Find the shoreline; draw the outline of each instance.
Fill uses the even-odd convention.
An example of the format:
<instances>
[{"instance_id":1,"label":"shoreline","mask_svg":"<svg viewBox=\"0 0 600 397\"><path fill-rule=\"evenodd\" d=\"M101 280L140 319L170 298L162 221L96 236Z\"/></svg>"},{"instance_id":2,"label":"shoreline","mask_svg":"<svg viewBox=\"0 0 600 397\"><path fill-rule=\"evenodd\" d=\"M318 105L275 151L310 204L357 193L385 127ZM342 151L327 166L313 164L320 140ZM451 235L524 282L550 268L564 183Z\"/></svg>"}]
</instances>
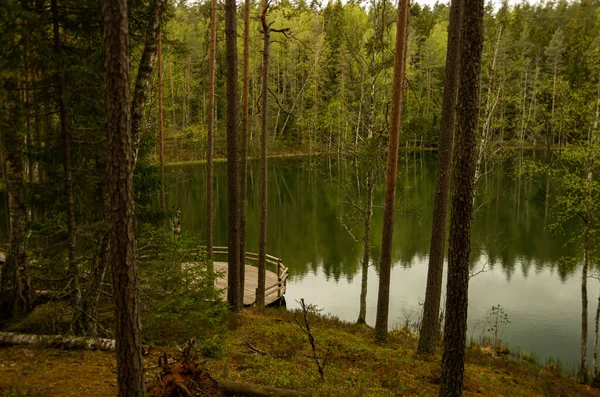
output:
<instances>
[{"instance_id":1,"label":"shoreline","mask_svg":"<svg viewBox=\"0 0 600 397\"><path fill-rule=\"evenodd\" d=\"M296 152L271 154L266 157L269 159L288 159L314 157L321 157L342 155L337 151L320 151L311 153L300 151ZM163 165L167 167L186 165L198 165L207 163L207 159L201 159L199 160L190 160L167 162ZM399 152L409 153L426 152L431 152L438 151L438 147L408 147L410 148L400 147ZM525 151L556 151L563 150L565 147L557 148L550 148L543 146L528 146L521 148ZM213 159L213 163L227 163L227 157L218 157ZM508 145L503 147L504 149L515 152L520 149L518 146ZM260 156L248 156L248 161L253 161L260 160Z\"/></svg>"}]
</instances>

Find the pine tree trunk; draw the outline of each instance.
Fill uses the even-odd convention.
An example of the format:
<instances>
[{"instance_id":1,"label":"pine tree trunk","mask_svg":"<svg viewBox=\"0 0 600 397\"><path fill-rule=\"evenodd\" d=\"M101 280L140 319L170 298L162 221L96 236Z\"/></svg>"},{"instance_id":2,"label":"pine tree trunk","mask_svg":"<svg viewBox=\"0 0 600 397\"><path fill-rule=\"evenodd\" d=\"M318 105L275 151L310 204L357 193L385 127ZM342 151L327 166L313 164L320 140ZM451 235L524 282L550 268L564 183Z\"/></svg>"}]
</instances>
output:
<instances>
[{"instance_id":1,"label":"pine tree trunk","mask_svg":"<svg viewBox=\"0 0 600 397\"><path fill-rule=\"evenodd\" d=\"M581 294L582 305L581 324L581 334L580 353L581 357L579 370L582 382L586 383L588 379L587 356L587 347L588 319L587 321L588 313L587 284L588 262L589 238L589 223L586 221L584 225L584 261L582 269Z\"/></svg>"},{"instance_id":2,"label":"pine tree trunk","mask_svg":"<svg viewBox=\"0 0 600 397\"><path fill-rule=\"evenodd\" d=\"M595 317L594 343L593 352L593 375L595 378L598 374L597 365L597 357L598 337L600 317L600 293L598 299L598 304Z\"/></svg>"},{"instance_id":3,"label":"pine tree trunk","mask_svg":"<svg viewBox=\"0 0 600 397\"><path fill-rule=\"evenodd\" d=\"M256 300L257 306L264 306L265 300L266 264L267 217L267 191L268 185L267 154L268 124L268 98L269 56L270 34L270 27L266 20L266 14L268 9L269 1L265 0L263 4L263 9L261 15L261 19L263 38L262 71L262 98L261 121L261 158L260 163L261 175L260 198L260 220L259 241L258 264L258 284Z\"/></svg>"},{"instance_id":4,"label":"pine tree trunk","mask_svg":"<svg viewBox=\"0 0 600 397\"><path fill-rule=\"evenodd\" d=\"M446 61L441 127L438 151L438 164L434 202L434 207L427 282L422 321L418 350L419 354L435 354L439 340L439 330L440 307L446 238L446 229L449 197L453 142L456 112L456 106L459 82L460 50L460 36L463 7L463 0L453 0L451 4Z\"/></svg>"},{"instance_id":5,"label":"pine tree trunk","mask_svg":"<svg viewBox=\"0 0 600 397\"><path fill-rule=\"evenodd\" d=\"M209 87L208 110L209 115L208 120L207 153L207 185L206 189L207 195L207 224L206 237L207 253L208 259L213 259L213 224L214 214L213 205L214 195L213 191L214 185L214 168L213 161L214 139L215 117L215 79L216 57L216 41L217 37L216 18L216 0L211 0L211 38L209 52Z\"/></svg>"},{"instance_id":6,"label":"pine tree trunk","mask_svg":"<svg viewBox=\"0 0 600 397\"><path fill-rule=\"evenodd\" d=\"M371 242L372 234L371 229L373 206L374 177L372 169L367 172L366 181L366 194L363 245L363 253L362 268L361 287L359 313L357 323L362 324L366 323L366 305L368 282L368 269L370 260Z\"/></svg>"},{"instance_id":7,"label":"pine tree trunk","mask_svg":"<svg viewBox=\"0 0 600 397\"><path fill-rule=\"evenodd\" d=\"M455 143L455 157L449 251L449 258L444 335L444 349L442 361L442 372L439 396L462 396L464 372L464 360L466 339L469 270L470 242L472 219L479 111L480 77L483 40L483 0L465 0L461 36L459 87L459 97L457 111L457 133Z\"/></svg>"},{"instance_id":8,"label":"pine tree trunk","mask_svg":"<svg viewBox=\"0 0 600 397\"><path fill-rule=\"evenodd\" d=\"M409 0L399 0L397 19L396 44L395 48L392 98L388 147L385 200L384 205L384 216L382 236L378 298L375 331L375 337L378 342L386 342L388 333L389 297L390 289L392 242L394 214L395 206L399 141L401 129L402 104L406 53L409 6Z\"/></svg>"},{"instance_id":9,"label":"pine tree trunk","mask_svg":"<svg viewBox=\"0 0 600 397\"><path fill-rule=\"evenodd\" d=\"M79 268L75 257L76 235L76 227L74 205L70 139L67 123L67 113L64 99L65 81L62 62L62 46L60 40L58 11L57 0L52 0L51 5L53 20L53 30L54 52L58 59L58 65L54 77L57 92L56 95L57 104L59 111L59 119L63 148L63 161L64 183L66 206L65 210L67 223L68 235L68 256L69 278L71 305L73 312L71 328L76 335L82 331L81 326L76 320L80 317L81 305L81 293L79 275Z\"/></svg>"},{"instance_id":10,"label":"pine tree trunk","mask_svg":"<svg viewBox=\"0 0 600 397\"><path fill-rule=\"evenodd\" d=\"M2 88L0 106L2 124L1 129L6 165L6 180L7 186L10 227L9 232L9 249L0 276L0 317L10 318L12 316L24 314L30 311L33 306L33 301L28 262L25 248L26 242L26 212L22 149L23 141L22 132L24 128L22 117L22 105L19 100L19 88L14 78L8 78Z\"/></svg>"},{"instance_id":11,"label":"pine tree trunk","mask_svg":"<svg viewBox=\"0 0 600 397\"><path fill-rule=\"evenodd\" d=\"M164 128L163 105L163 74L162 51L162 36L159 31L157 39L157 46L158 92L158 120L159 138L158 136L159 144L159 160L161 184L160 185L160 207L163 212L166 208L165 200L164 167Z\"/></svg>"},{"instance_id":12,"label":"pine tree trunk","mask_svg":"<svg viewBox=\"0 0 600 397\"><path fill-rule=\"evenodd\" d=\"M134 229L134 192L133 188L134 148L131 132L131 107L129 89L128 9L127 0L103 0L102 5L104 20L105 91L107 138L107 165L110 261L112 265L115 312L115 335L116 339L118 395L124 397L132 397L143 396L145 391L141 339L141 329Z\"/></svg>"},{"instance_id":13,"label":"pine tree trunk","mask_svg":"<svg viewBox=\"0 0 600 397\"><path fill-rule=\"evenodd\" d=\"M245 0L244 5L244 39L243 46L244 50L243 71L242 108L242 125L240 169L240 266L240 305L243 306L244 291L245 283L245 272L246 234L247 212L247 176L248 142L249 116L249 61L250 51L249 47L250 37L250 0Z\"/></svg>"},{"instance_id":14,"label":"pine tree trunk","mask_svg":"<svg viewBox=\"0 0 600 397\"><path fill-rule=\"evenodd\" d=\"M591 218L591 213L588 207L584 217L583 240L584 259L582 269L581 294L582 305L581 324L581 339L580 350L581 358L579 371L580 371L581 382L587 383L589 376L587 361L587 345L588 323L588 308L587 285L587 281L589 265L589 261ZM591 189L593 178L591 169L588 173L588 206L591 206L592 191Z\"/></svg>"},{"instance_id":15,"label":"pine tree trunk","mask_svg":"<svg viewBox=\"0 0 600 397\"><path fill-rule=\"evenodd\" d=\"M239 166L238 135L238 72L236 6L235 0L226 0L225 5L226 60L227 68L226 78L227 96L227 159L228 187L228 283L227 296L231 311L241 311L240 300L238 296L240 290L240 281L239 277L240 259L239 224L239 179L238 170Z\"/></svg>"}]
</instances>

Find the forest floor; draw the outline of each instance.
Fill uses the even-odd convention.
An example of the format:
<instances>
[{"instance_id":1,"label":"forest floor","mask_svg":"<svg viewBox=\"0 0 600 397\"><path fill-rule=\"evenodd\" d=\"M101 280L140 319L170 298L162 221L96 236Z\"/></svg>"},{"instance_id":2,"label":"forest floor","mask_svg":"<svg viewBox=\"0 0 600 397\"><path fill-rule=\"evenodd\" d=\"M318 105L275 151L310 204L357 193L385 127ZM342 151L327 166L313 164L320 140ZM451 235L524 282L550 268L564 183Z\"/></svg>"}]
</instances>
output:
<instances>
[{"instance_id":1,"label":"forest floor","mask_svg":"<svg viewBox=\"0 0 600 397\"><path fill-rule=\"evenodd\" d=\"M202 367L208 370L215 378L295 389L317 396L436 396L438 392L441 367L441 355L425 358L416 355L416 338L403 330L390 332L389 344L383 346L375 344L371 327L343 322L326 316L309 315L310 325L315 339L318 356L322 359L329 351L324 370L324 382L320 377L307 336L295 321L295 315L302 323L302 314L279 309L252 310L228 317L229 331L223 338L224 353L218 358L202 360ZM23 346L19 347L0 347L0 396L107 396L116 394L116 368L114 353L94 351L70 351ZM467 350L467 362L465 370L465 396L600 396L600 390L590 388L560 374L560 370L552 366L540 366L531 360L495 356L475 346ZM152 380L159 373L158 358L164 351L177 358L176 349L159 348L153 350L145 359L147 378Z\"/></svg>"}]
</instances>

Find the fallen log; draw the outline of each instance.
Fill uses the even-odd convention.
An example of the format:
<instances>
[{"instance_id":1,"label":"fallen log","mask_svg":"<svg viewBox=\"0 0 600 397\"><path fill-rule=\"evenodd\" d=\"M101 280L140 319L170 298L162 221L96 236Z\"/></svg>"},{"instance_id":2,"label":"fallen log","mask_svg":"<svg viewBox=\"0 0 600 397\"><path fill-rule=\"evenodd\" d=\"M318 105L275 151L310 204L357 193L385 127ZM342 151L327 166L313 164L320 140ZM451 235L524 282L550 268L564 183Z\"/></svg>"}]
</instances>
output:
<instances>
[{"instance_id":1,"label":"fallen log","mask_svg":"<svg viewBox=\"0 0 600 397\"><path fill-rule=\"evenodd\" d=\"M222 392L227 396L261 397L306 397L310 395L308 394L289 389L284 389L275 387L239 382L235 382L226 380L218 379L217 382Z\"/></svg>"},{"instance_id":2,"label":"fallen log","mask_svg":"<svg viewBox=\"0 0 600 397\"><path fill-rule=\"evenodd\" d=\"M66 349L100 350L114 352L116 343L114 339L108 339L92 337L83 337L59 335L39 335L23 334L8 332L0 332L0 345L8 346L13 345L36 345L46 347Z\"/></svg>"}]
</instances>

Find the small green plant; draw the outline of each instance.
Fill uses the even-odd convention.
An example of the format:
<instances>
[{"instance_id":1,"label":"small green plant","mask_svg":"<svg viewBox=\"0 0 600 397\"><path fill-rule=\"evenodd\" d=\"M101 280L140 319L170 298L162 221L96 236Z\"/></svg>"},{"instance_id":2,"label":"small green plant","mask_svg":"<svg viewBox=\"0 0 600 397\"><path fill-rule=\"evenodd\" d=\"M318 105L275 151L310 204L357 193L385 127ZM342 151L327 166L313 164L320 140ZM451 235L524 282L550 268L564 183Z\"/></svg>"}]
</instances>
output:
<instances>
[{"instance_id":1,"label":"small green plant","mask_svg":"<svg viewBox=\"0 0 600 397\"><path fill-rule=\"evenodd\" d=\"M471 334L471 344L477 343L483 346L488 345L497 350L501 347L501 341L500 337L506 326L511 323L508 318L508 315L500 304L492 306L486 313L483 320L476 322L473 326ZM479 327L480 329L479 339L475 342L474 336L475 332Z\"/></svg>"},{"instance_id":2,"label":"small green plant","mask_svg":"<svg viewBox=\"0 0 600 397\"><path fill-rule=\"evenodd\" d=\"M500 346L500 341L499 336L502 331L510 322L508 319L508 315L500 305L499 303L497 306L492 306L491 311L488 311L491 320L491 324L486 332L492 333L492 346L496 349Z\"/></svg>"},{"instance_id":3,"label":"small green plant","mask_svg":"<svg viewBox=\"0 0 600 397\"><path fill-rule=\"evenodd\" d=\"M200 353L204 356L208 358L220 358L226 353L224 339L217 337L211 337L205 339L200 343L199 348Z\"/></svg>"},{"instance_id":4,"label":"small green plant","mask_svg":"<svg viewBox=\"0 0 600 397\"><path fill-rule=\"evenodd\" d=\"M300 303L303 315L303 324L295 317L293 318L299 327L307 336L312 349L313 354L313 358L317 367L318 371L320 375L321 381L325 381L324 373L330 353L331 344L329 345L325 354L323 358L319 358L317 351L315 339L313 333L311 329L310 324L308 317L309 313L315 310L316 306L310 304L306 305L303 297L298 302Z\"/></svg>"}]
</instances>

